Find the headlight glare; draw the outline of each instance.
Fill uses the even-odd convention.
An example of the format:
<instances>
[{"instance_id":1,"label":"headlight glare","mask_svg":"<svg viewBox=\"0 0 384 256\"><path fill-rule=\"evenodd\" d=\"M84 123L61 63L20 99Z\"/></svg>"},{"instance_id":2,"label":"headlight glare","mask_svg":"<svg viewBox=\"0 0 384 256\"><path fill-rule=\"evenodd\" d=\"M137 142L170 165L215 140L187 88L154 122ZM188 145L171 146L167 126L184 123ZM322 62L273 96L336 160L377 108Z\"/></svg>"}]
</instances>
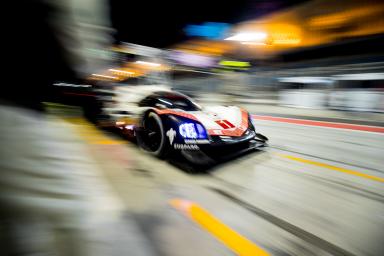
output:
<instances>
[{"instance_id":1,"label":"headlight glare","mask_svg":"<svg viewBox=\"0 0 384 256\"><path fill-rule=\"evenodd\" d=\"M202 125L197 123L183 123L179 125L179 132L182 137L190 139L205 139L207 138L207 134L206 131Z\"/></svg>"}]
</instances>

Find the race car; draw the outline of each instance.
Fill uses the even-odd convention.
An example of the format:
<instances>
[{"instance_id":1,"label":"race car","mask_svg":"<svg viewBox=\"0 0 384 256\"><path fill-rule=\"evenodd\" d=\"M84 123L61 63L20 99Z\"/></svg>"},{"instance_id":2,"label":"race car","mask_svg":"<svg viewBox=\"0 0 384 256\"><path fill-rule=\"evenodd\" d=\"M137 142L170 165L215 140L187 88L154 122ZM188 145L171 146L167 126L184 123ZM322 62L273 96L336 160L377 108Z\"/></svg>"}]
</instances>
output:
<instances>
[{"instance_id":1,"label":"race car","mask_svg":"<svg viewBox=\"0 0 384 256\"><path fill-rule=\"evenodd\" d=\"M118 87L115 91L115 99L112 107L103 109L108 112L113 121L113 125L127 137L136 139L139 146L146 151L160 158L164 158L172 152L179 152L189 161L203 164L228 156L239 154L248 150L266 146L268 139L263 135L256 132L256 126L248 112L238 106L210 106L202 107L196 103L189 97L183 94L164 87L154 86L142 86L138 87Z\"/></svg>"}]
</instances>

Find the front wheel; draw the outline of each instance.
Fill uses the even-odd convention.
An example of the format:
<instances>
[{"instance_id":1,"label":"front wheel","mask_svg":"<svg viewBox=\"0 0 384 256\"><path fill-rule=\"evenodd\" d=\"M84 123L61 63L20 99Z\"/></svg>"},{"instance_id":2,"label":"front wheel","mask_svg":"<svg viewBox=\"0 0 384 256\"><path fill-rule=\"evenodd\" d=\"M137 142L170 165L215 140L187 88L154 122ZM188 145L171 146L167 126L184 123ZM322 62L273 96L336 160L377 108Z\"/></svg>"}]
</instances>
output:
<instances>
[{"instance_id":1,"label":"front wheel","mask_svg":"<svg viewBox=\"0 0 384 256\"><path fill-rule=\"evenodd\" d=\"M142 120L142 126L141 130L137 134L137 140L140 147L151 154L157 156L155 157L164 158L168 154L169 150L169 146L167 143L167 138L165 135L163 124L161 118L157 114L153 112L149 112Z\"/></svg>"}]
</instances>

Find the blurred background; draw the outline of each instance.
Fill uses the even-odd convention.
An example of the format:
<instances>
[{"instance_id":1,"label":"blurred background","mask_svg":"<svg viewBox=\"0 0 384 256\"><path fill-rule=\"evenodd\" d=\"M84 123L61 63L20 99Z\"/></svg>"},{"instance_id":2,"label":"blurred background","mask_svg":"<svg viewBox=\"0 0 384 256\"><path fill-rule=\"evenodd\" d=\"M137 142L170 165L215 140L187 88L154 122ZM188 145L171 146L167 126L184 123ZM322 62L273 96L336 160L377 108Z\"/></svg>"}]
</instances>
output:
<instances>
[{"instance_id":1,"label":"blurred background","mask_svg":"<svg viewBox=\"0 0 384 256\"><path fill-rule=\"evenodd\" d=\"M236 4L231 3L225 4L213 1L208 3L198 2L181 6L161 3L151 4L151 9L145 8L146 2L130 4L119 1L111 1L111 18L114 31L115 44L109 50L115 70L121 68L129 73L100 70L100 75L112 76L108 82L128 82L133 78L147 77L153 73L163 77L165 82L175 89L203 100L249 105L260 104L273 107L282 106L305 108L379 113L383 112L382 79L382 40L383 6L380 0L367 3L359 1L348 1L340 3L329 1L243 1ZM143 58L152 59L153 62L164 63L163 67L136 65L135 61ZM108 81L108 77L94 76L89 79ZM145 15L137 10L145 9Z\"/></svg>"},{"instance_id":2,"label":"blurred background","mask_svg":"<svg viewBox=\"0 0 384 256\"><path fill-rule=\"evenodd\" d=\"M384 136L384 2L379 0L361 1L303 0L169 1L80 0L64 1L23 0L6 3L3 8L13 14L4 21L4 51L11 54L5 59L6 73L11 82L4 82L0 99L1 137L3 144L1 151L1 234L0 241L5 255L251 255L384 255L384 203ZM139 93L142 85L163 86L185 94L203 106L236 105L249 111L257 130L271 139L267 148L210 166L199 173L183 159L169 159L162 161L147 154L115 130L104 128L112 116L110 110L121 104L122 88L135 87ZM125 117L128 110L112 114Z\"/></svg>"}]
</instances>

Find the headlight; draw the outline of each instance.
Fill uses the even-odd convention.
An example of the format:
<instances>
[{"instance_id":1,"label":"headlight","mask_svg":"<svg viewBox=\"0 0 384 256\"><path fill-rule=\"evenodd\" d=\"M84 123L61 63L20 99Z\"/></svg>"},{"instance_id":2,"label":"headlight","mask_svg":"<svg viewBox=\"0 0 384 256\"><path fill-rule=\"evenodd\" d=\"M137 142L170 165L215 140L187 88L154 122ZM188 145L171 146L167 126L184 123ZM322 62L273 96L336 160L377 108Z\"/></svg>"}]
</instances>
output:
<instances>
[{"instance_id":1,"label":"headlight","mask_svg":"<svg viewBox=\"0 0 384 256\"><path fill-rule=\"evenodd\" d=\"M207 138L207 134L205 129L201 124L195 123L183 123L179 125L179 132L182 137L190 139L205 139Z\"/></svg>"}]
</instances>

